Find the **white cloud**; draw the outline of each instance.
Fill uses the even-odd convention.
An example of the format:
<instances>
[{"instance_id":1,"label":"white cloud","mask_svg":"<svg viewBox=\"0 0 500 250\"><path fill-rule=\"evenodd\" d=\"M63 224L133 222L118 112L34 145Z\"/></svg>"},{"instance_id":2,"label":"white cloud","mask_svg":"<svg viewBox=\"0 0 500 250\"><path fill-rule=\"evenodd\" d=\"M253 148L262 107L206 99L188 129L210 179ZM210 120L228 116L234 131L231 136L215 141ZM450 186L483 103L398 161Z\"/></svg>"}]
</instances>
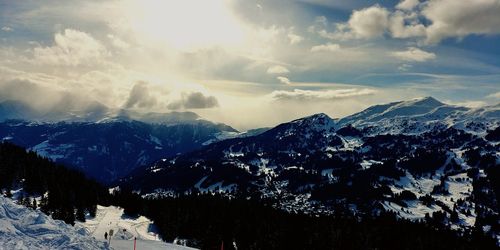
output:
<instances>
[{"instance_id":1,"label":"white cloud","mask_svg":"<svg viewBox=\"0 0 500 250\"><path fill-rule=\"evenodd\" d=\"M348 21L344 22L336 23L334 32L328 32L325 28L327 27L319 28L316 26L311 26L309 30L317 33L322 37L334 40L364 39L368 39L382 36L386 32L389 25L389 16L390 12L385 8L378 5L378 4L359 10L353 10Z\"/></svg>"},{"instance_id":2,"label":"white cloud","mask_svg":"<svg viewBox=\"0 0 500 250\"><path fill-rule=\"evenodd\" d=\"M278 76L277 79L278 80L282 83L285 84L289 85L290 83L291 85L291 81L286 77L282 76Z\"/></svg>"},{"instance_id":3,"label":"white cloud","mask_svg":"<svg viewBox=\"0 0 500 250\"><path fill-rule=\"evenodd\" d=\"M491 34L500 34L500 0L481 0L467 1L445 0L430 0L421 2L418 0L404 0L395 5L396 10L391 12L386 8L376 5L366 8L353 11L348 21L343 23L337 23L335 32L328 32L325 27L319 28L316 26L312 26L311 31L317 32L320 36L325 38L346 40L351 39L368 39L382 36L384 33L388 33L394 38L398 38L402 39L411 38L423 39L426 44L436 44L447 38L462 38L472 34L484 35Z\"/></svg>"},{"instance_id":4,"label":"white cloud","mask_svg":"<svg viewBox=\"0 0 500 250\"><path fill-rule=\"evenodd\" d=\"M462 38L471 34L500 34L500 0L484 0L468 1L446 0L429 0L422 11L423 16L431 21L431 25L427 27L427 35L426 42L430 44L435 44L446 38L453 37Z\"/></svg>"},{"instance_id":5,"label":"white cloud","mask_svg":"<svg viewBox=\"0 0 500 250\"><path fill-rule=\"evenodd\" d=\"M408 10L408 11L412 10L419 4L419 0L403 0L395 6L397 7L395 8L403 10Z\"/></svg>"},{"instance_id":6,"label":"white cloud","mask_svg":"<svg viewBox=\"0 0 500 250\"><path fill-rule=\"evenodd\" d=\"M301 36L297 35L293 33L289 33L288 35L288 39L289 39L291 45L297 44L303 41L305 39Z\"/></svg>"},{"instance_id":7,"label":"white cloud","mask_svg":"<svg viewBox=\"0 0 500 250\"><path fill-rule=\"evenodd\" d=\"M499 92L493 93L486 96L486 98L491 98L500 100L500 90Z\"/></svg>"},{"instance_id":8,"label":"white cloud","mask_svg":"<svg viewBox=\"0 0 500 250\"><path fill-rule=\"evenodd\" d=\"M285 67L280 65L275 65L273 66L272 66L267 69L267 73L270 74L282 74L291 72Z\"/></svg>"},{"instance_id":9,"label":"white cloud","mask_svg":"<svg viewBox=\"0 0 500 250\"><path fill-rule=\"evenodd\" d=\"M330 101L340 99L362 96L376 94L376 90L364 88L361 89L352 88L348 89L330 90L317 91L309 90L295 89L292 91L274 91L270 94L272 99L278 101Z\"/></svg>"},{"instance_id":10,"label":"white cloud","mask_svg":"<svg viewBox=\"0 0 500 250\"><path fill-rule=\"evenodd\" d=\"M392 56L400 59L406 61L411 61L422 62L434 59L437 58L435 54L431 52L427 52L418 48L414 47L408 47L407 50L403 51L399 51L393 52L391 54Z\"/></svg>"},{"instance_id":11,"label":"white cloud","mask_svg":"<svg viewBox=\"0 0 500 250\"><path fill-rule=\"evenodd\" d=\"M127 49L131 46L130 45L121 39L113 35L109 34L108 33L108 37L110 40L112 45L117 48L122 49Z\"/></svg>"},{"instance_id":12,"label":"white cloud","mask_svg":"<svg viewBox=\"0 0 500 250\"><path fill-rule=\"evenodd\" d=\"M85 64L96 64L108 53L103 45L89 34L87 33L71 29L67 29L62 33L56 33L54 37L54 45L49 47L38 47L34 48L34 54L35 62L37 63L53 65L74 66Z\"/></svg>"},{"instance_id":13,"label":"white cloud","mask_svg":"<svg viewBox=\"0 0 500 250\"><path fill-rule=\"evenodd\" d=\"M338 44L328 43L326 44L313 46L311 49L311 52L315 52L328 51L332 52L334 51L338 51L340 49L340 45Z\"/></svg>"},{"instance_id":14,"label":"white cloud","mask_svg":"<svg viewBox=\"0 0 500 250\"><path fill-rule=\"evenodd\" d=\"M3 26L1 29L2 31L9 32L13 31L13 28L12 28L8 26Z\"/></svg>"},{"instance_id":15,"label":"white cloud","mask_svg":"<svg viewBox=\"0 0 500 250\"><path fill-rule=\"evenodd\" d=\"M388 21L389 11L386 9L377 5L375 5L364 9L358 10L354 10L348 22L349 27L355 36L359 38L371 38L383 35L388 25Z\"/></svg>"},{"instance_id":16,"label":"white cloud","mask_svg":"<svg viewBox=\"0 0 500 250\"><path fill-rule=\"evenodd\" d=\"M395 11L390 17L389 28L391 36L395 38L403 38L420 37L424 37L426 34L426 28L422 23L418 23L417 16L415 13L408 14L401 11Z\"/></svg>"},{"instance_id":17,"label":"white cloud","mask_svg":"<svg viewBox=\"0 0 500 250\"><path fill-rule=\"evenodd\" d=\"M476 101L471 100L471 101L456 102L452 102L450 101L449 103L454 105L466 107L471 108L476 108L483 107L489 105L486 102L482 101Z\"/></svg>"}]
</instances>

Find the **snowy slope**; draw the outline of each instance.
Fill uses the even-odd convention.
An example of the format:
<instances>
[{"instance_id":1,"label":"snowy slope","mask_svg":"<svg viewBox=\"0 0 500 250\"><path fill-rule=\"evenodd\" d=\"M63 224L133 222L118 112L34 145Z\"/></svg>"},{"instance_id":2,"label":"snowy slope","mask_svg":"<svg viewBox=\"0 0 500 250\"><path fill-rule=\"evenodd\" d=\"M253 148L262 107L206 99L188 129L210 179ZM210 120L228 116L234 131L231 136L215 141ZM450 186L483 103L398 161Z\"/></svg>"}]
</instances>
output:
<instances>
[{"instance_id":1,"label":"snowy slope","mask_svg":"<svg viewBox=\"0 0 500 250\"><path fill-rule=\"evenodd\" d=\"M496 128L500 123L500 105L489 106L478 108L470 108L445 104L431 97L426 97L405 101L394 102L392 103L372 106L358 113L343 118L338 121L340 126L351 124L355 127L369 131L371 135L392 133L393 134L416 134L428 131L437 128L441 129L451 127L474 133L485 133L487 130Z\"/></svg>"},{"instance_id":2,"label":"snowy slope","mask_svg":"<svg viewBox=\"0 0 500 250\"><path fill-rule=\"evenodd\" d=\"M162 249L183 250L194 249L189 247L180 246L163 242L159 237L152 222L145 217L141 216L137 218L131 218L124 215L122 208L112 206L106 207L102 206L98 206L95 218L87 218L86 223L81 223L77 222L79 226L84 227L97 241L105 242L104 233L113 230L114 234L111 238L110 245L111 248L116 250L127 249L133 249L133 239L137 237L137 242L136 242L138 249Z\"/></svg>"},{"instance_id":3,"label":"snowy slope","mask_svg":"<svg viewBox=\"0 0 500 250\"><path fill-rule=\"evenodd\" d=\"M61 221L54 220L41 212L32 210L16 204L8 198L0 197L0 249L27 249L25 250L39 249L108 249L105 243L96 240L88 234L84 228L78 227L73 227Z\"/></svg>"}]
</instances>

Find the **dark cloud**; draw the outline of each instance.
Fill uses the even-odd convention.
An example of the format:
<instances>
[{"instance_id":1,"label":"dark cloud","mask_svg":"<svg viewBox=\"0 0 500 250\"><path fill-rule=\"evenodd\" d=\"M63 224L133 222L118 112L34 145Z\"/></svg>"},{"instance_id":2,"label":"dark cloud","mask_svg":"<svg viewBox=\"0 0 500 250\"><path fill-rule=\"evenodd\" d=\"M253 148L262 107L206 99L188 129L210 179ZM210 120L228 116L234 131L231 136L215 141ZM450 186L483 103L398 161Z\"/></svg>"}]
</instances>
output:
<instances>
[{"instance_id":1,"label":"dark cloud","mask_svg":"<svg viewBox=\"0 0 500 250\"><path fill-rule=\"evenodd\" d=\"M55 102L55 97L59 96L58 92L43 87L38 84L28 80L20 79L13 79L9 80L0 82L0 101L12 100L13 101L19 101L28 104L33 107L40 109L45 108L54 104Z\"/></svg>"},{"instance_id":2,"label":"dark cloud","mask_svg":"<svg viewBox=\"0 0 500 250\"><path fill-rule=\"evenodd\" d=\"M205 96L203 93L199 92L193 92L189 93L185 93L183 94L181 99L177 101L172 102L168 104L168 108L173 110L185 108L183 109L200 109L211 108L219 106L218 101L214 96Z\"/></svg>"},{"instance_id":3,"label":"dark cloud","mask_svg":"<svg viewBox=\"0 0 500 250\"><path fill-rule=\"evenodd\" d=\"M103 115L109 110L106 106L94 100L92 97L67 91L56 90L29 80L21 79L11 79L13 80L0 81L0 102L20 103L31 109L35 112L20 118L25 119L38 119L49 120L61 118L67 118L66 114L75 114L79 112L85 116L96 115Z\"/></svg>"},{"instance_id":4,"label":"dark cloud","mask_svg":"<svg viewBox=\"0 0 500 250\"><path fill-rule=\"evenodd\" d=\"M140 81L135 84L130 92L129 97L124 105L125 108L149 108L154 107L157 103L157 101L155 97L151 95L149 85L147 82Z\"/></svg>"}]
</instances>

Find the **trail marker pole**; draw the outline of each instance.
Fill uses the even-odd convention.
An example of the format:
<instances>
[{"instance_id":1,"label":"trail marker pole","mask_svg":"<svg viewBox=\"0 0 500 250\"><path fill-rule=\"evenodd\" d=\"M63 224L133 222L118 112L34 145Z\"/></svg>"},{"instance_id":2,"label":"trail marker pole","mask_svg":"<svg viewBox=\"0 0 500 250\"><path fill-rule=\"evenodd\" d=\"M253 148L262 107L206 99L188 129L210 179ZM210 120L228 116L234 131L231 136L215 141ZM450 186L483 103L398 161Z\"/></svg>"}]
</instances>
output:
<instances>
[{"instance_id":1,"label":"trail marker pole","mask_svg":"<svg viewBox=\"0 0 500 250\"><path fill-rule=\"evenodd\" d=\"M114 230L112 229L110 229L109 234L108 245L110 246L111 237L113 236Z\"/></svg>"}]
</instances>

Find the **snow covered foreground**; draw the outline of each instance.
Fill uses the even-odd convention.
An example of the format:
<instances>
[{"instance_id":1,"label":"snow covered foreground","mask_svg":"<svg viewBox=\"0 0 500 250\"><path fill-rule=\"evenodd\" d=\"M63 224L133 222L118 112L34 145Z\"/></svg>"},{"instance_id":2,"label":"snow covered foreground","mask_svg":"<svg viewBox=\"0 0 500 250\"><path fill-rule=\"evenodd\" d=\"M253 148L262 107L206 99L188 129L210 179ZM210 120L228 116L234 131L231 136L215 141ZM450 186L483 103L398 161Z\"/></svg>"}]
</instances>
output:
<instances>
[{"instance_id":1,"label":"snow covered foreground","mask_svg":"<svg viewBox=\"0 0 500 250\"><path fill-rule=\"evenodd\" d=\"M10 199L0 196L0 249L30 250L37 249L109 249L105 242L96 240L92 236L88 235L85 229L79 226L74 227L58 220L54 220L41 212L32 210L23 206L17 205Z\"/></svg>"},{"instance_id":2,"label":"snow covered foreground","mask_svg":"<svg viewBox=\"0 0 500 250\"><path fill-rule=\"evenodd\" d=\"M161 241L154 232L151 221L144 217L140 217L136 219L126 218L123 214L123 210L116 207L105 207L99 206L96 218L90 219L83 223L77 223L74 227L59 220L55 220L38 210L33 210L17 204L11 199L0 196L0 250L31 250L42 249L46 250L53 249L86 250L104 249L127 250L133 249L133 239L137 236L137 249L160 250L158 249L177 250L188 250L193 248L185 247L166 243ZM109 231L109 229L113 229L115 233L111 240L110 247L104 239L104 232Z\"/></svg>"},{"instance_id":3,"label":"snow covered foreground","mask_svg":"<svg viewBox=\"0 0 500 250\"><path fill-rule=\"evenodd\" d=\"M95 218L88 218L85 223L77 223L78 225L86 228L89 234L99 241L105 242L104 234L113 229L113 235L110 241L110 248L117 250L125 250L133 249L134 238L137 238L136 249L142 249L155 250L159 249L184 250L194 249L187 247L166 243L160 239L152 222L145 217L141 216L137 218L131 218L124 215L122 208L112 206L106 207L102 206L98 206Z\"/></svg>"}]
</instances>

